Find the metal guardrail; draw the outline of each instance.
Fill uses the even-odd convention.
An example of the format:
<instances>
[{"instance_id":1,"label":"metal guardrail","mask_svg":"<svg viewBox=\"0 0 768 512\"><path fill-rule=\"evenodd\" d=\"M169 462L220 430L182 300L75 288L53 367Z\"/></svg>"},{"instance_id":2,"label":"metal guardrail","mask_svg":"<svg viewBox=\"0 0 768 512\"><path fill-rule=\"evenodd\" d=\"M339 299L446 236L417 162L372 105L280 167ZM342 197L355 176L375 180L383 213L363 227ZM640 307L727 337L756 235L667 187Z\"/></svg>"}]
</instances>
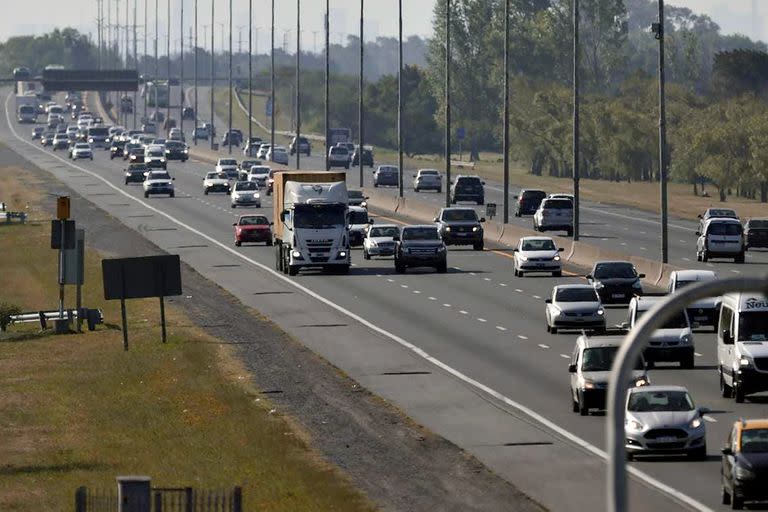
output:
<instances>
[{"instance_id":1,"label":"metal guardrail","mask_svg":"<svg viewBox=\"0 0 768 512\"><path fill-rule=\"evenodd\" d=\"M102 310L98 309L81 308L80 312L76 309L68 309L64 311L64 317L62 318L58 310L52 311L44 311L25 313L11 316L11 324L18 323L29 323L36 322L40 323L42 329L46 329L49 322L59 320L67 320L71 322L80 317L87 322L89 331L95 330L95 325L103 323L103 314Z\"/></svg>"},{"instance_id":2,"label":"metal guardrail","mask_svg":"<svg viewBox=\"0 0 768 512\"><path fill-rule=\"evenodd\" d=\"M0 219L4 218L6 223L10 223L14 220L18 220L22 223L26 223L28 216L26 212L16 212L0 211Z\"/></svg>"}]
</instances>

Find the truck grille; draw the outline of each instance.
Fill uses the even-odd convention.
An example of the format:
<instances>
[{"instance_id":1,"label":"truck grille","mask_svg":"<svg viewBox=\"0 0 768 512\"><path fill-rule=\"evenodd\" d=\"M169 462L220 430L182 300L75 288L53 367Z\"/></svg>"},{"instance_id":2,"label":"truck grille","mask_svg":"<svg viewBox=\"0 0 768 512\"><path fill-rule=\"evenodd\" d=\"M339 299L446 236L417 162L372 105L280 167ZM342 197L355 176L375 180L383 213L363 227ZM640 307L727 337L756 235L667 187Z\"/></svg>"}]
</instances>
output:
<instances>
[{"instance_id":1,"label":"truck grille","mask_svg":"<svg viewBox=\"0 0 768 512\"><path fill-rule=\"evenodd\" d=\"M411 248L411 254L418 255L429 255L437 253L435 248Z\"/></svg>"}]
</instances>

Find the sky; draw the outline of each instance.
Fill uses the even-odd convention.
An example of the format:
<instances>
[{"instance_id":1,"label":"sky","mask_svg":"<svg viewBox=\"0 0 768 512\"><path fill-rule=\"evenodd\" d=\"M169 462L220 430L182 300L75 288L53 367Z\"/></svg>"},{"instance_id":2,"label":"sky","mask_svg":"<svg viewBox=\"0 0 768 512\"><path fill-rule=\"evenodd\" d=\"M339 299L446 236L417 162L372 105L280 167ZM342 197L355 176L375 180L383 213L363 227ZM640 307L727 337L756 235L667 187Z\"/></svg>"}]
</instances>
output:
<instances>
[{"instance_id":1,"label":"sky","mask_svg":"<svg viewBox=\"0 0 768 512\"><path fill-rule=\"evenodd\" d=\"M96 38L97 0L35 0L13 5L13 15L0 17L0 42L12 36L45 33L57 27L71 26ZM738 32L764 40L768 34L768 0L667 0L668 4L688 7L697 12L709 14L722 28L725 34ZM153 38L155 2L160 6L160 37L164 39L167 22L168 1L171 1L171 11L173 47L177 49L180 27L180 5L184 2L185 45L188 45L189 32L194 22L192 15L195 0L103 0L105 18L109 3L114 18L115 6L119 6L121 24L125 24L126 2L130 7L130 23L133 23L133 5L137 5L137 25L143 25L145 2L149 8L149 37ZM381 36L397 36L397 0L365 0L366 19L364 31L366 41ZM331 0L331 39L333 43L345 40L347 34L358 34L360 0ZM302 0L302 50L321 50L325 1L320 0ZM432 9L435 0L402 0L404 13L404 35L430 36ZM286 46L287 51L295 51L296 0L276 0L276 46ZM253 0L254 27L259 27L254 45L261 53L269 46L270 0ZM248 0L233 0L233 46L237 52L241 31L243 48L247 49ZM198 43L210 45L211 0L197 0L199 23ZM227 0L215 0L215 43L218 52L221 47L222 22L226 31L229 21ZM758 5L756 18L751 13L753 2ZM143 37L143 27L138 27L139 39Z\"/></svg>"}]
</instances>

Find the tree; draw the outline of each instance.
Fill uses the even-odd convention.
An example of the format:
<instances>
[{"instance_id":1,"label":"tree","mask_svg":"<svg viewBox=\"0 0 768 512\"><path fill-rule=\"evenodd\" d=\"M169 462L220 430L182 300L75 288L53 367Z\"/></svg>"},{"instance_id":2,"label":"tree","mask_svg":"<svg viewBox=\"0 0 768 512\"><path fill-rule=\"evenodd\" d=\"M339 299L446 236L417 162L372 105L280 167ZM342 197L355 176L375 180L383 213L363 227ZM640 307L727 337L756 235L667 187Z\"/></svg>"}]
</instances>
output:
<instances>
[{"instance_id":1,"label":"tree","mask_svg":"<svg viewBox=\"0 0 768 512\"><path fill-rule=\"evenodd\" d=\"M718 94L725 97L738 96L749 92L760 93L764 91L768 85L768 53L761 51L740 49L730 51L720 52L715 55L714 62L714 74L713 87Z\"/></svg>"}]
</instances>

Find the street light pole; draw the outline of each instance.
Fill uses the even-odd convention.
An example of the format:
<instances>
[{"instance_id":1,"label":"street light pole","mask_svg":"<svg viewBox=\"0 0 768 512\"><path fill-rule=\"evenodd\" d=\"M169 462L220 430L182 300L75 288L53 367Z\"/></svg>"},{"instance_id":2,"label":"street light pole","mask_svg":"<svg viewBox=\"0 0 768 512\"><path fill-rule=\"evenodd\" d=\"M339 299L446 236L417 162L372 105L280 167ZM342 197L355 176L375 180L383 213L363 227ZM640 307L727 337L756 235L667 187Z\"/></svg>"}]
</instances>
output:
<instances>
[{"instance_id":1,"label":"street light pole","mask_svg":"<svg viewBox=\"0 0 768 512\"><path fill-rule=\"evenodd\" d=\"M214 121L214 107L215 103L214 99L215 83L215 4L215 0L211 0L211 45L210 96L210 128L209 132L210 144L212 151L214 148L214 132L215 128Z\"/></svg>"},{"instance_id":2,"label":"street light pole","mask_svg":"<svg viewBox=\"0 0 768 512\"><path fill-rule=\"evenodd\" d=\"M166 123L170 118L171 94L171 0L167 0L167 34L166 38L167 42L167 68L168 90L168 99L166 109Z\"/></svg>"},{"instance_id":3,"label":"street light pole","mask_svg":"<svg viewBox=\"0 0 768 512\"><path fill-rule=\"evenodd\" d=\"M196 146L197 144L197 139L195 131L197 126L198 112L198 56L199 51L198 44L198 0L195 0L194 5L194 111L193 134L193 141Z\"/></svg>"},{"instance_id":4,"label":"street light pole","mask_svg":"<svg viewBox=\"0 0 768 512\"><path fill-rule=\"evenodd\" d=\"M155 21L154 44L154 73L153 80L155 95L154 106L155 112L159 112L158 101L158 95L159 93L158 88L159 66L159 0L155 0Z\"/></svg>"},{"instance_id":5,"label":"street light pole","mask_svg":"<svg viewBox=\"0 0 768 512\"><path fill-rule=\"evenodd\" d=\"M229 0L229 75L228 79L229 91L228 127L229 131L227 135L228 143L228 151L230 155L232 152L232 121L233 109L232 105L233 99L233 94L232 90L233 84L233 74L232 70L233 60L232 34L233 24L233 5L232 0Z\"/></svg>"},{"instance_id":6,"label":"street light pole","mask_svg":"<svg viewBox=\"0 0 768 512\"><path fill-rule=\"evenodd\" d=\"M253 0L249 0L248 47L248 72L249 76L248 85L249 83L248 92L248 142L249 148L252 135L252 92L253 88L252 79L252 69L253 37L252 16Z\"/></svg>"},{"instance_id":7,"label":"street light pole","mask_svg":"<svg viewBox=\"0 0 768 512\"><path fill-rule=\"evenodd\" d=\"M184 118L183 114L185 101L184 100L185 96L184 89L184 18L184 0L179 0L180 6L180 77L179 81L180 93L179 120L179 126L183 136Z\"/></svg>"},{"instance_id":8,"label":"street light pole","mask_svg":"<svg viewBox=\"0 0 768 512\"><path fill-rule=\"evenodd\" d=\"M573 28L574 32L573 41L573 139L572 145L573 147L573 193L574 197L573 206L573 240L578 242L580 234L580 192L579 188L580 180L580 70L580 45L579 41L580 29L579 0L574 0L573 5Z\"/></svg>"},{"instance_id":9,"label":"street light pole","mask_svg":"<svg viewBox=\"0 0 768 512\"><path fill-rule=\"evenodd\" d=\"M329 6L330 0L326 0L325 25L325 103L325 113L325 168L329 170L329 153L330 147L329 132L330 128L329 124L330 110L329 92L330 72L330 18L330 10Z\"/></svg>"},{"instance_id":10,"label":"street light pole","mask_svg":"<svg viewBox=\"0 0 768 512\"><path fill-rule=\"evenodd\" d=\"M360 57L359 96L359 156L358 160L359 166L359 186L362 188L364 184L363 171L363 161L361 153L364 142L364 55L364 0L360 0L360 19L359 23L360 35Z\"/></svg>"},{"instance_id":11,"label":"street light pole","mask_svg":"<svg viewBox=\"0 0 768 512\"><path fill-rule=\"evenodd\" d=\"M137 30L137 4L138 0L134 0L133 9L133 44L134 62L137 73L139 68L138 59L138 53ZM137 99L136 92L134 89L133 94L133 105L132 110L133 118L132 120L134 129L137 129Z\"/></svg>"},{"instance_id":12,"label":"street light pole","mask_svg":"<svg viewBox=\"0 0 768 512\"><path fill-rule=\"evenodd\" d=\"M148 58L148 50L147 46L148 38L148 0L144 0L144 64L143 68L144 80L143 82L145 87L143 89L146 96L146 80L148 64L147 60ZM146 122L147 116L147 102L145 97L143 102L143 117Z\"/></svg>"},{"instance_id":13,"label":"street light pole","mask_svg":"<svg viewBox=\"0 0 768 512\"><path fill-rule=\"evenodd\" d=\"M504 31L505 35L504 50L504 92L503 137L503 221L504 225L509 222L509 119L510 115L509 108L509 61L510 27L509 21L510 11L510 0L505 0L504 15Z\"/></svg>"},{"instance_id":14,"label":"street light pole","mask_svg":"<svg viewBox=\"0 0 768 512\"><path fill-rule=\"evenodd\" d=\"M270 131L270 147L274 147L275 143L275 118L277 111L275 89L275 0L271 0L271 113L270 120L271 124Z\"/></svg>"},{"instance_id":15,"label":"street light pole","mask_svg":"<svg viewBox=\"0 0 768 512\"><path fill-rule=\"evenodd\" d=\"M296 25L297 29L296 50L296 130L294 147L296 152L296 169L300 170L300 146L301 124L301 109L300 74L301 39L301 25L300 21L301 7L301 0L297 0L297 18Z\"/></svg>"},{"instance_id":16,"label":"street light pole","mask_svg":"<svg viewBox=\"0 0 768 512\"><path fill-rule=\"evenodd\" d=\"M667 180L668 163L666 141L665 71L664 28L665 15L664 14L664 0L658 0L659 20L655 31L656 37L659 41L659 155L659 171L661 191L661 251L662 263L668 263L668 211Z\"/></svg>"},{"instance_id":17,"label":"street light pole","mask_svg":"<svg viewBox=\"0 0 768 512\"><path fill-rule=\"evenodd\" d=\"M444 136L445 140L445 160L446 182L446 195L445 200L446 208L450 206L451 165L451 117L450 94L450 72L451 50L450 31L451 15L451 0L445 0L446 5L445 24L446 49L445 60L445 132Z\"/></svg>"},{"instance_id":18,"label":"street light pole","mask_svg":"<svg viewBox=\"0 0 768 512\"><path fill-rule=\"evenodd\" d=\"M398 0L398 104L397 127L398 149L398 164L399 176L398 180L399 190L399 197L403 197L404 193L403 184L404 172L403 165L403 135L402 131L403 125L403 54L403 29L402 0ZM363 150L362 145L357 155L362 163Z\"/></svg>"}]
</instances>

